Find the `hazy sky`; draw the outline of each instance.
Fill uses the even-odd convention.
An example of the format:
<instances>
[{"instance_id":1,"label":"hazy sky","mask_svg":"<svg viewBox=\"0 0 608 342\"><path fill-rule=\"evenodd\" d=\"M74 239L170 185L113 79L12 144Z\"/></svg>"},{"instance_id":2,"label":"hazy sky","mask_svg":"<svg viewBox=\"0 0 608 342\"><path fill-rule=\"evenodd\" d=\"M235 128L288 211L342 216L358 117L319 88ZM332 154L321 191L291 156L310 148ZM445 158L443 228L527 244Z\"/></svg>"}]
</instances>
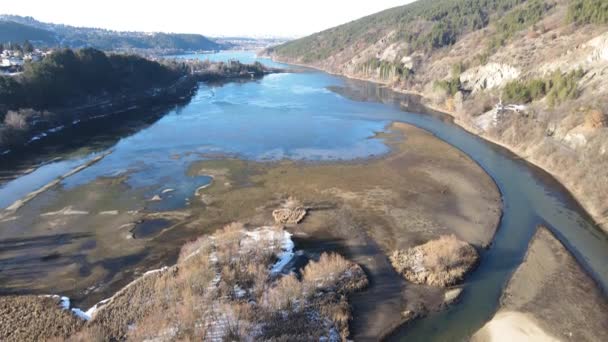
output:
<instances>
[{"instance_id":1,"label":"hazy sky","mask_svg":"<svg viewBox=\"0 0 608 342\"><path fill-rule=\"evenodd\" d=\"M161 1L129 0L21 0L10 2L10 6L1 6L0 13L15 14L33 17L42 21L80 26L97 27L121 30L154 31L189 33L199 33L207 35L237 35L258 36L263 35L286 36L303 36L389 8L412 2L413 0L303 0L298 1L278 0L168 0Z\"/></svg>"}]
</instances>

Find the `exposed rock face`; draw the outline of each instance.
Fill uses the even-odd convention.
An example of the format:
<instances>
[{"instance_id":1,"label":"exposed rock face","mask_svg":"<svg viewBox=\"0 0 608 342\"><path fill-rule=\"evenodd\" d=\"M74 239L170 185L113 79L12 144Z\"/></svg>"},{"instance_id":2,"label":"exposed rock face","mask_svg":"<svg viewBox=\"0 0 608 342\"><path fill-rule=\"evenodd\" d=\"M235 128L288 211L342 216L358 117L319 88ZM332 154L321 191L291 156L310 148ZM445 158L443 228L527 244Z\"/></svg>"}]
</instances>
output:
<instances>
[{"instance_id":1,"label":"exposed rock face","mask_svg":"<svg viewBox=\"0 0 608 342\"><path fill-rule=\"evenodd\" d=\"M589 56L589 61L592 62L601 60L608 61L608 33L605 33L589 41L586 45L594 49Z\"/></svg>"},{"instance_id":2,"label":"exposed rock face","mask_svg":"<svg viewBox=\"0 0 608 342\"><path fill-rule=\"evenodd\" d=\"M475 92L486 89L490 89L502 86L508 82L516 79L520 76L520 71L514 67L507 64L493 63L488 63L488 64L470 69L461 74L460 78L463 88Z\"/></svg>"},{"instance_id":3,"label":"exposed rock face","mask_svg":"<svg viewBox=\"0 0 608 342\"><path fill-rule=\"evenodd\" d=\"M409 281L419 284L425 284L433 286L449 286L457 283L462 280L467 273L476 265L479 257L477 252L473 246L451 235L449 236L442 236L439 238L409 249L405 251L401 250L394 251L390 258L393 267Z\"/></svg>"}]
</instances>

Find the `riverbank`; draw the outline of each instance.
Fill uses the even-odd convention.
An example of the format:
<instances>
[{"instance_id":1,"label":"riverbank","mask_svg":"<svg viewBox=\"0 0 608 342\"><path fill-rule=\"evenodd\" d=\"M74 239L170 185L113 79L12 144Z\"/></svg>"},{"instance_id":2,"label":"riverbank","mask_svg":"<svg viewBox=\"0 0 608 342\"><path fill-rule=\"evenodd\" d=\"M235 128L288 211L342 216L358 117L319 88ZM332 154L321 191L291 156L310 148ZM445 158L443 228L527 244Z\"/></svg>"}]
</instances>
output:
<instances>
[{"instance_id":1,"label":"riverbank","mask_svg":"<svg viewBox=\"0 0 608 342\"><path fill-rule=\"evenodd\" d=\"M574 258L551 232L546 227L539 227L529 246L525 259L512 276L504 291L500 301L500 307L494 318L475 334L472 339L473 342L525 341L608 341L608 302L594 281L587 275Z\"/></svg>"},{"instance_id":2,"label":"riverbank","mask_svg":"<svg viewBox=\"0 0 608 342\"><path fill-rule=\"evenodd\" d=\"M539 151L540 146L530 146L520 139L515 139L519 144L513 143L494 135L476 125L471 118L482 113L470 113L472 116L465 116L455 111L433 105L433 101L424 94L418 91L410 91L404 88L391 86L390 82L382 82L375 79L337 72L319 65L308 65L295 62L289 59L281 59L274 55L270 55L269 57L276 61L314 69L351 79L370 82L379 84L397 93L408 95L420 96L422 105L433 111L445 114L452 118L455 124L472 133L490 142L505 148L532 164L540 168L553 176L571 192L575 198L590 215L604 232L608 233L608 209L602 196L596 196L596 191L589 191L597 188L586 175L582 178L580 172L573 172L572 167L577 165L576 158L572 159L572 151L566 151L566 156L556 156Z\"/></svg>"},{"instance_id":3,"label":"riverbank","mask_svg":"<svg viewBox=\"0 0 608 342\"><path fill-rule=\"evenodd\" d=\"M493 181L480 166L460 151L422 130L402 123L395 123L373 138L385 141L391 148L390 154L347 162L259 162L228 158L195 162L188 170L190 176L213 176L213 182L190 200L191 206L171 212L150 213L144 210L148 198L128 189L122 177L100 179L92 183L68 189L57 188L47 195L55 199L52 206L45 204L43 198L36 198L20 209L19 218L5 224L4 234L18 231L21 241L45 241L46 247L14 250L2 257L18 260L26 253L32 258L27 268L42 275L34 288L28 288L28 280L17 276L11 277L12 268L5 268L4 291L22 291L28 293L59 293L71 297L77 306L86 308L111 295L147 270L173 263L180 246L197 236L210 233L230 221L239 221L255 228L274 222L272 211L289 196L297 198L307 210L304 220L291 230L296 247L308 258L317 258L323 252L336 252L361 266L370 280L370 287L349 297L354 309L351 332L354 339L377 339L412 317L401 314L408 310L420 315L444 308L444 289L407 283L391 266L387 256L395 249L406 249L446 234L454 234L480 249L492 242L501 214L500 194ZM141 240L129 233L136 223L160 217L167 220L167 226ZM57 234L68 227L81 227L77 231L70 228L72 243L53 244L48 230ZM50 212L54 213L69 206L83 215L41 215ZM79 257L83 245L88 249L86 259ZM50 249L54 252L52 259L46 258ZM30 227L23 238L23 226ZM100 214L115 211L113 215Z\"/></svg>"}]
</instances>

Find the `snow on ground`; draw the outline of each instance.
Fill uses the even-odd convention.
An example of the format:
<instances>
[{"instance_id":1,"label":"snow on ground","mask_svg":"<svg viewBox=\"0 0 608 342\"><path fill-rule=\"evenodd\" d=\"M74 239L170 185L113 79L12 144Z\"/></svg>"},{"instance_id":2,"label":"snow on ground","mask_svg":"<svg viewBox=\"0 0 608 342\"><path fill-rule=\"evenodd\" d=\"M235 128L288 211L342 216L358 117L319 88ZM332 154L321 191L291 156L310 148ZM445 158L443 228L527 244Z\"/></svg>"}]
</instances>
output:
<instances>
[{"instance_id":1,"label":"snow on ground","mask_svg":"<svg viewBox=\"0 0 608 342\"><path fill-rule=\"evenodd\" d=\"M71 303L69 297L56 295L43 295L43 297L47 297L60 299L59 300L59 304L61 308L65 310L69 310L75 315L80 318L87 321L91 319L91 315L93 311L91 311L94 308L96 308L97 304L92 308L85 312L78 308L72 308L70 309ZM91 312L89 313L90 310Z\"/></svg>"},{"instance_id":2,"label":"snow on ground","mask_svg":"<svg viewBox=\"0 0 608 342\"><path fill-rule=\"evenodd\" d=\"M271 268L271 274L277 274L283 271L284 267L292 260L295 254L294 253L295 244L291 238L292 234L291 234L285 230L279 230L274 227L265 226L246 233L250 239L244 239L242 244L246 246L249 244L256 244L262 241L268 242L270 246L274 247L277 243L280 244L281 251L277 254L278 260Z\"/></svg>"}]
</instances>

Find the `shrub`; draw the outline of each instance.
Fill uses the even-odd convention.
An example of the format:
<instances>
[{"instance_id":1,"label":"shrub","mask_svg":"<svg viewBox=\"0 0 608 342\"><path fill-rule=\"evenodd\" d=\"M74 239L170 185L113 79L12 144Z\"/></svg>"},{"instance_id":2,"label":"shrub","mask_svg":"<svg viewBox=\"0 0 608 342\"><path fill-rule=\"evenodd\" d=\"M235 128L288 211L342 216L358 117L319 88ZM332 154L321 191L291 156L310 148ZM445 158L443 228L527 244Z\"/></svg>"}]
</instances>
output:
<instances>
[{"instance_id":1,"label":"shrub","mask_svg":"<svg viewBox=\"0 0 608 342\"><path fill-rule=\"evenodd\" d=\"M310 289L331 287L335 285L342 274L350 267L351 263L337 253L323 253L318 261L311 261L304 269L302 273L302 279Z\"/></svg>"},{"instance_id":2,"label":"shrub","mask_svg":"<svg viewBox=\"0 0 608 342\"><path fill-rule=\"evenodd\" d=\"M584 74L581 68L564 74L559 70L554 72L551 78L547 83L548 92L547 93L549 104L552 106L569 99L574 99L578 97L579 92L577 84Z\"/></svg>"},{"instance_id":3,"label":"shrub","mask_svg":"<svg viewBox=\"0 0 608 342\"><path fill-rule=\"evenodd\" d=\"M467 243L460 240L453 235L442 235L438 239L429 241L426 245L425 252L426 256L425 261L425 266L435 272L444 272L457 267L461 264L463 259L473 259L477 258L476 252Z\"/></svg>"},{"instance_id":4,"label":"shrub","mask_svg":"<svg viewBox=\"0 0 608 342\"><path fill-rule=\"evenodd\" d=\"M29 126L27 120L27 116L22 113L15 111L9 111L6 115L4 119L4 123L8 128L20 130L24 130L28 128Z\"/></svg>"},{"instance_id":5,"label":"shrub","mask_svg":"<svg viewBox=\"0 0 608 342\"><path fill-rule=\"evenodd\" d=\"M530 90L525 82L519 81L513 81L506 84L503 90L503 96L506 101L524 103L529 103L532 99Z\"/></svg>"},{"instance_id":6,"label":"shrub","mask_svg":"<svg viewBox=\"0 0 608 342\"><path fill-rule=\"evenodd\" d=\"M290 274L279 279L274 287L269 290L266 300L266 303L269 308L275 311L286 309L291 307L304 297L302 283L298 280L294 274Z\"/></svg>"},{"instance_id":7,"label":"shrub","mask_svg":"<svg viewBox=\"0 0 608 342\"><path fill-rule=\"evenodd\" d=\"M582 77L584 73L581 68L564 74L559 70L555 71L550 78L546 80L538 79L534 79L527 81L522 81L518 80L507 83L503 89L502 95L504 100L510 102L527 103L547 96L549 104L552 106L569 99L575 99L578 95L578 90L577 83Z\"/></svg>"},{"instance_id":8,"label":"shrub","mask_svg":"<svg viewBox=\"0 0 608 342\"><path fill-rule=\"evenodd\" d=\"M448 80L444 80L436 81L433 84L434 88L438 88L444 90L448 95L453 96L461 89L461 84L459 76L452 77L452 78Z\"/></svg>"}]
</instances>

